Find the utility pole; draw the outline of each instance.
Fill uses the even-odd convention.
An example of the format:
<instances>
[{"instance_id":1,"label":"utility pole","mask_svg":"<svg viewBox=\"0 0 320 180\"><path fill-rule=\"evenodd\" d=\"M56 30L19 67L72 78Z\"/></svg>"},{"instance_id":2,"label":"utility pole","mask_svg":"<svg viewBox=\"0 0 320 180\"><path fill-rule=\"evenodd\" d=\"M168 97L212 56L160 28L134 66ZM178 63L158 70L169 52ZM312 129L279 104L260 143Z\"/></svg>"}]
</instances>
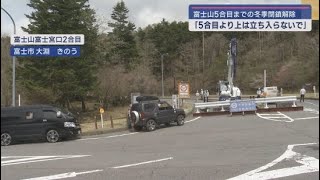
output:
<instances>
[{"instance_id":1,"label":"utility pole","mask_svg":"<svg viewBox=\"0 0 320 180\"><path fill-rule=\"evenodd\" d=\"M204 75L204 66L205 68L204 61L204 30L202 33L202 58L203 64L202 62L203 66L203 68L202 71Z\"/></svg>"},{"instance_id":2,"label":"utility pole","mask_svg":"<svg viewBox=\"0 0 320 180\"><path fill-rule=\"evenodd\" d=\"M268 87L266 85L266 70L264 70L264 87Z\"/></svg>"},{"instance_id":3,"label":"utility pole","mask_svg":"<svg viewBox=\"0 0 320 180\"><path fill-rule=\"evenodd\" d=\"M162 78L162 82L161 80L162 84L162 97L164 97L164 90L163 77L163 55L165 54L161 54L161 66Z\"/></svg>"},{"instance_id":4,"label":"utility pole","mask_svg":"<svg viewBox=\"0 0 320 180\"><path fill-rule=\"evenodd\" d=\"M164 69L163 60L164 55L168 55L168 53L164 53L166 54L161 54L161 65L162 79L162 97L164 97L164 82L163 73Z\"/></svg>"},{"instance_id":5,"label":"utility pole","mask_svg":"<svg viewBox=\"0 0 320 180\"><path fill-rule=\"evenodd\" d=\"M15 64L16 58L17 57L13 56L12 61L12 106L15 107ZM10 18L13 23L14 29L14 36L16 33L16 27L15 22L12 17L5 9L1 7L1 8Z\"/></svg>"}]
</instances>

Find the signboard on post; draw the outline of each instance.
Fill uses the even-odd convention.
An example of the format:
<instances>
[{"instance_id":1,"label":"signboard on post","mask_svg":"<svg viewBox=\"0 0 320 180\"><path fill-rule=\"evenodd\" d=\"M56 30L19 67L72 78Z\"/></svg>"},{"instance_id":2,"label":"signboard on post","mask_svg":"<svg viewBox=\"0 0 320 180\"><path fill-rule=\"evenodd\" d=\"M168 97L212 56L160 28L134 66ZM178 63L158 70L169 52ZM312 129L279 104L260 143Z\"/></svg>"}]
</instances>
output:
<instances>
[{"instance_id":1,"label":"signboard on post","mask_svg":"<svg viewBox=\"0 0 320 180\"><path fill-rule=\"evenodd\" d=\"M179 98L190 98L190 87L189 82L179 82L178 86L178 90Z\"/></svg>"},{"instance_id":2,"label":"signboard on post","mask_svg":"<svg viewBox=\"0 0 320 180\"><path fill-rule=\"evenodd\" d=\"M254 4L246 5L231 5L195 4L193 5L189 5L189 30L192 31L311 31L312 27L311 5L301 5L297 4L287 5L284 4L280 5Z\"/></svg>"},{"instance_id":3,"label":"signboard on post","mask_svg":"<svg viewBox=\"0 0 320 180\"><path fill-rule=\"evenodd\" d=\"M101 115L102 114L104 113L104 109L102 108L99 109Z\"/></svg>"},{"instance_id":4,"label":"signboard on post","mask_svg":"<svg viewBox=\"0 0 320 180\"><path fill-rule=\"evenodd\" d=\"M101 118L101 125L102 129L104 127L104 123L103 116L104 110L101 106L99 109L99 110Z\"/></svg>"},{"instance_id":5,"label":"signboard on post","mask_svg":"<svg viewBox=\"0 0 320 180\"><path fill-rule=\"evenodd\" d=\"M230 113L237 112L254 111L256 111L256 105L255 101L249 100L233 100L235 101L230 101Z\"/></svg>"}]
</instances>

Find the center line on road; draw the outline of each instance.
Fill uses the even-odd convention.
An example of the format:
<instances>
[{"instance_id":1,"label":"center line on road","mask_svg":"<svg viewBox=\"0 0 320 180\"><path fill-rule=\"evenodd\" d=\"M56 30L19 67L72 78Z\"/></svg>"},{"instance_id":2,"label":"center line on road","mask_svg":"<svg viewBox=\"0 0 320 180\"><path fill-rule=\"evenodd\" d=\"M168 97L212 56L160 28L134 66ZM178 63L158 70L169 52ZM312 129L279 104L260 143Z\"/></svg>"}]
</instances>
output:
<instances>
[{"instance_id":1,"label":"center line on road","mask_svg":"<svg viewBox=\"0 0 320 180\"><path fill-rule=\"evenodd\" d=\"M111 138L124 136L133 135L138 133L140 132L132 132L134 133L129 133L125 134L115 135L103 137L91 138L77 139L76 141L90 140L103 139Z\"/></svg>"},{"instance_id":2,"label":"center line on road","mask_svg":"<svg viewBox=\"0 0 320 180\"><path fill-rule=\"evenodd\" d=\"M316 119L320 117L318 116L316 117L311 117L299 118L293 119L296 120L303 120L312 119Z\"/></svg>"},{"instance_id":3,"label":"center line on road","mask_svg":"<svg viewBox=\"0 0 320 180\"><path fill-rule=\"evenodd\" d=\"M53 175L40 177L25 179L22 180L49 180L62 179L66 178L75 177L78 175L86 174L91 173L103 171L102 169L98 169L96 170L87 171L81 172L71 172L60 174Z\"/></svg>"},{"instance_id":4,"label":"center line on road","mask_svg":"<svg viewBox=\"0 0 320 180\"><path fill-rule=\"evenodd\" d=\"M198 117L184 122L187 123L198 120L198 119L202 117L200 116Z\"/></svg>"},{"instance_id":5,"label":"center line on road","mask_svg":"<svg viewBox=\"0 0 320 180\"><path fill-rule=\"evenodd\" d=\"M116 169L135 166L146 164L158 162L169 160L173 159L173 157L169 157L169 158L160 159L156 160L154 160L143 162L132 164L125 165L112 167L112 168Z\"/></svg>"}]
</instances>

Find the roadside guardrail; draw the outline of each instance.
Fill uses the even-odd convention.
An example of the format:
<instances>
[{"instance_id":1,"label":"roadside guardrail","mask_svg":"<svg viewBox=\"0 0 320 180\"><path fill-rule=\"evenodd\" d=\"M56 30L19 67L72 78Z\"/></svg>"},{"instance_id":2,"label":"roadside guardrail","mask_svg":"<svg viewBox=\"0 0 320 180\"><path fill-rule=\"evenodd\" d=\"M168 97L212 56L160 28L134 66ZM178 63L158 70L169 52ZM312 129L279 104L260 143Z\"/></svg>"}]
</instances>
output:
<instances>
[{"instance_id":1,"label":"roadside guardrail","mask_svg":"<svg viewBox=\"0 0 320 180\"><path fill-rule=\"evenodd\" d=\"M199 103L195 103L195 106L194 104L196 111L196 113L200 113L200 109L208 108L217 107L221 107L221 111L225 111L224 108L224 107L229 106L230 106L230 100L225 100L227 101L219 101L213 102Z\"/></svg>"},{"instance_id":2,"label":"roadside guardrail","mask_svg":"<svg viewBox=\"0 0 320 180\"><path fill-rule=\"evenodd\" d=\"M269 109L268 104L272 103L287 102L292 102L292 107L296 107L296 103L297 97L295 96L283 96L279 97L275 97L259 98L251 99L251 101L255 101L256 105L261 104L263 104L265 109ZM195 114L196 113L200 113L200 109L205 109L209 108L220 107L221 109L221 111L225 111L224 108L225 107L229 107L230 105L230 100L228 100L224 101L209 102L203 103L196 103L195 102L194 107L196 110Z\"/></svg>"}]
</instances>

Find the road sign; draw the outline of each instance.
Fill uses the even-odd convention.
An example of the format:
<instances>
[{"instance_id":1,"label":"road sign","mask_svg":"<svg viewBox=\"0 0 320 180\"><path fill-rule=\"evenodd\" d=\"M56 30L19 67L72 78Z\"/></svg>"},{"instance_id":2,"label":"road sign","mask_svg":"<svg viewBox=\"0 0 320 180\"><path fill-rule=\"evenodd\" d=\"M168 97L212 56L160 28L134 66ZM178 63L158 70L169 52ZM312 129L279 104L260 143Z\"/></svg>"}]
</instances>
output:
<instances>
[{"instance_id":1,"label":"road sign","mask_svg":"<svg viewBox=\"0 0 320 180\"><path fill-rule=\"evenodd\" d=\"M224 5L202 4L189 5L189 30L192 31L311 31L312 27L311 10L311 5L303 5L295 4L289 5L285 4L279 5L271 5L263 4L265 5L254 4L244 5L246 4L238 5Z\"/></svg>"},{"instance_id":2,"label":"road sign","mask_svg":"<svg viewBox=\"0 0 320 180\"><path fill-rule=\"evenodd\" d=\"M29 34L27 35L12 35L10 41L11 41L11 45L83 45L84 43L84 35L82 34Z\"/></svg>"},{"instance_id":3,"label":"road sign","mask_svg":"<svg viewBox=\"0 0 320 180\"><path fill-rule=\"evenodd\" d=\"M189 82L180 82L178 85L178 89L179 93L177 94L179 94L179 98L190 98L190 89Z\"/></svg>"},{"instance_id":4,"label":"road sign","mask_svg":"<svg viewBox=\"0 0 320 180\"><path fill-rule=\"evenodd\" d=\"M247 100L232 100L234 101L230 101L230 112L239 112L252 111L256 111L256 106L255 101Z\"/></svg>"},{"instance_id":5,"label":"road sign","mask_svg":"<svg viewBox=\"0 0 320 180\"><path fill-rule=\"evenodd\" d=\"M58 57L79 57L80 55L80 46L11 46L10 50L10 54L11 56L30 57Z\"/></svg>"},{"instance_id":6,"label":"road sign","mask_svg":"<svg viewBox=\"0 0 320 180\"><path fill-rule=\"evenodd\" d=\"M99 109L99 110L102 115L104 113L104 109L102 108Z\"/></svg>"}]
</instances>

